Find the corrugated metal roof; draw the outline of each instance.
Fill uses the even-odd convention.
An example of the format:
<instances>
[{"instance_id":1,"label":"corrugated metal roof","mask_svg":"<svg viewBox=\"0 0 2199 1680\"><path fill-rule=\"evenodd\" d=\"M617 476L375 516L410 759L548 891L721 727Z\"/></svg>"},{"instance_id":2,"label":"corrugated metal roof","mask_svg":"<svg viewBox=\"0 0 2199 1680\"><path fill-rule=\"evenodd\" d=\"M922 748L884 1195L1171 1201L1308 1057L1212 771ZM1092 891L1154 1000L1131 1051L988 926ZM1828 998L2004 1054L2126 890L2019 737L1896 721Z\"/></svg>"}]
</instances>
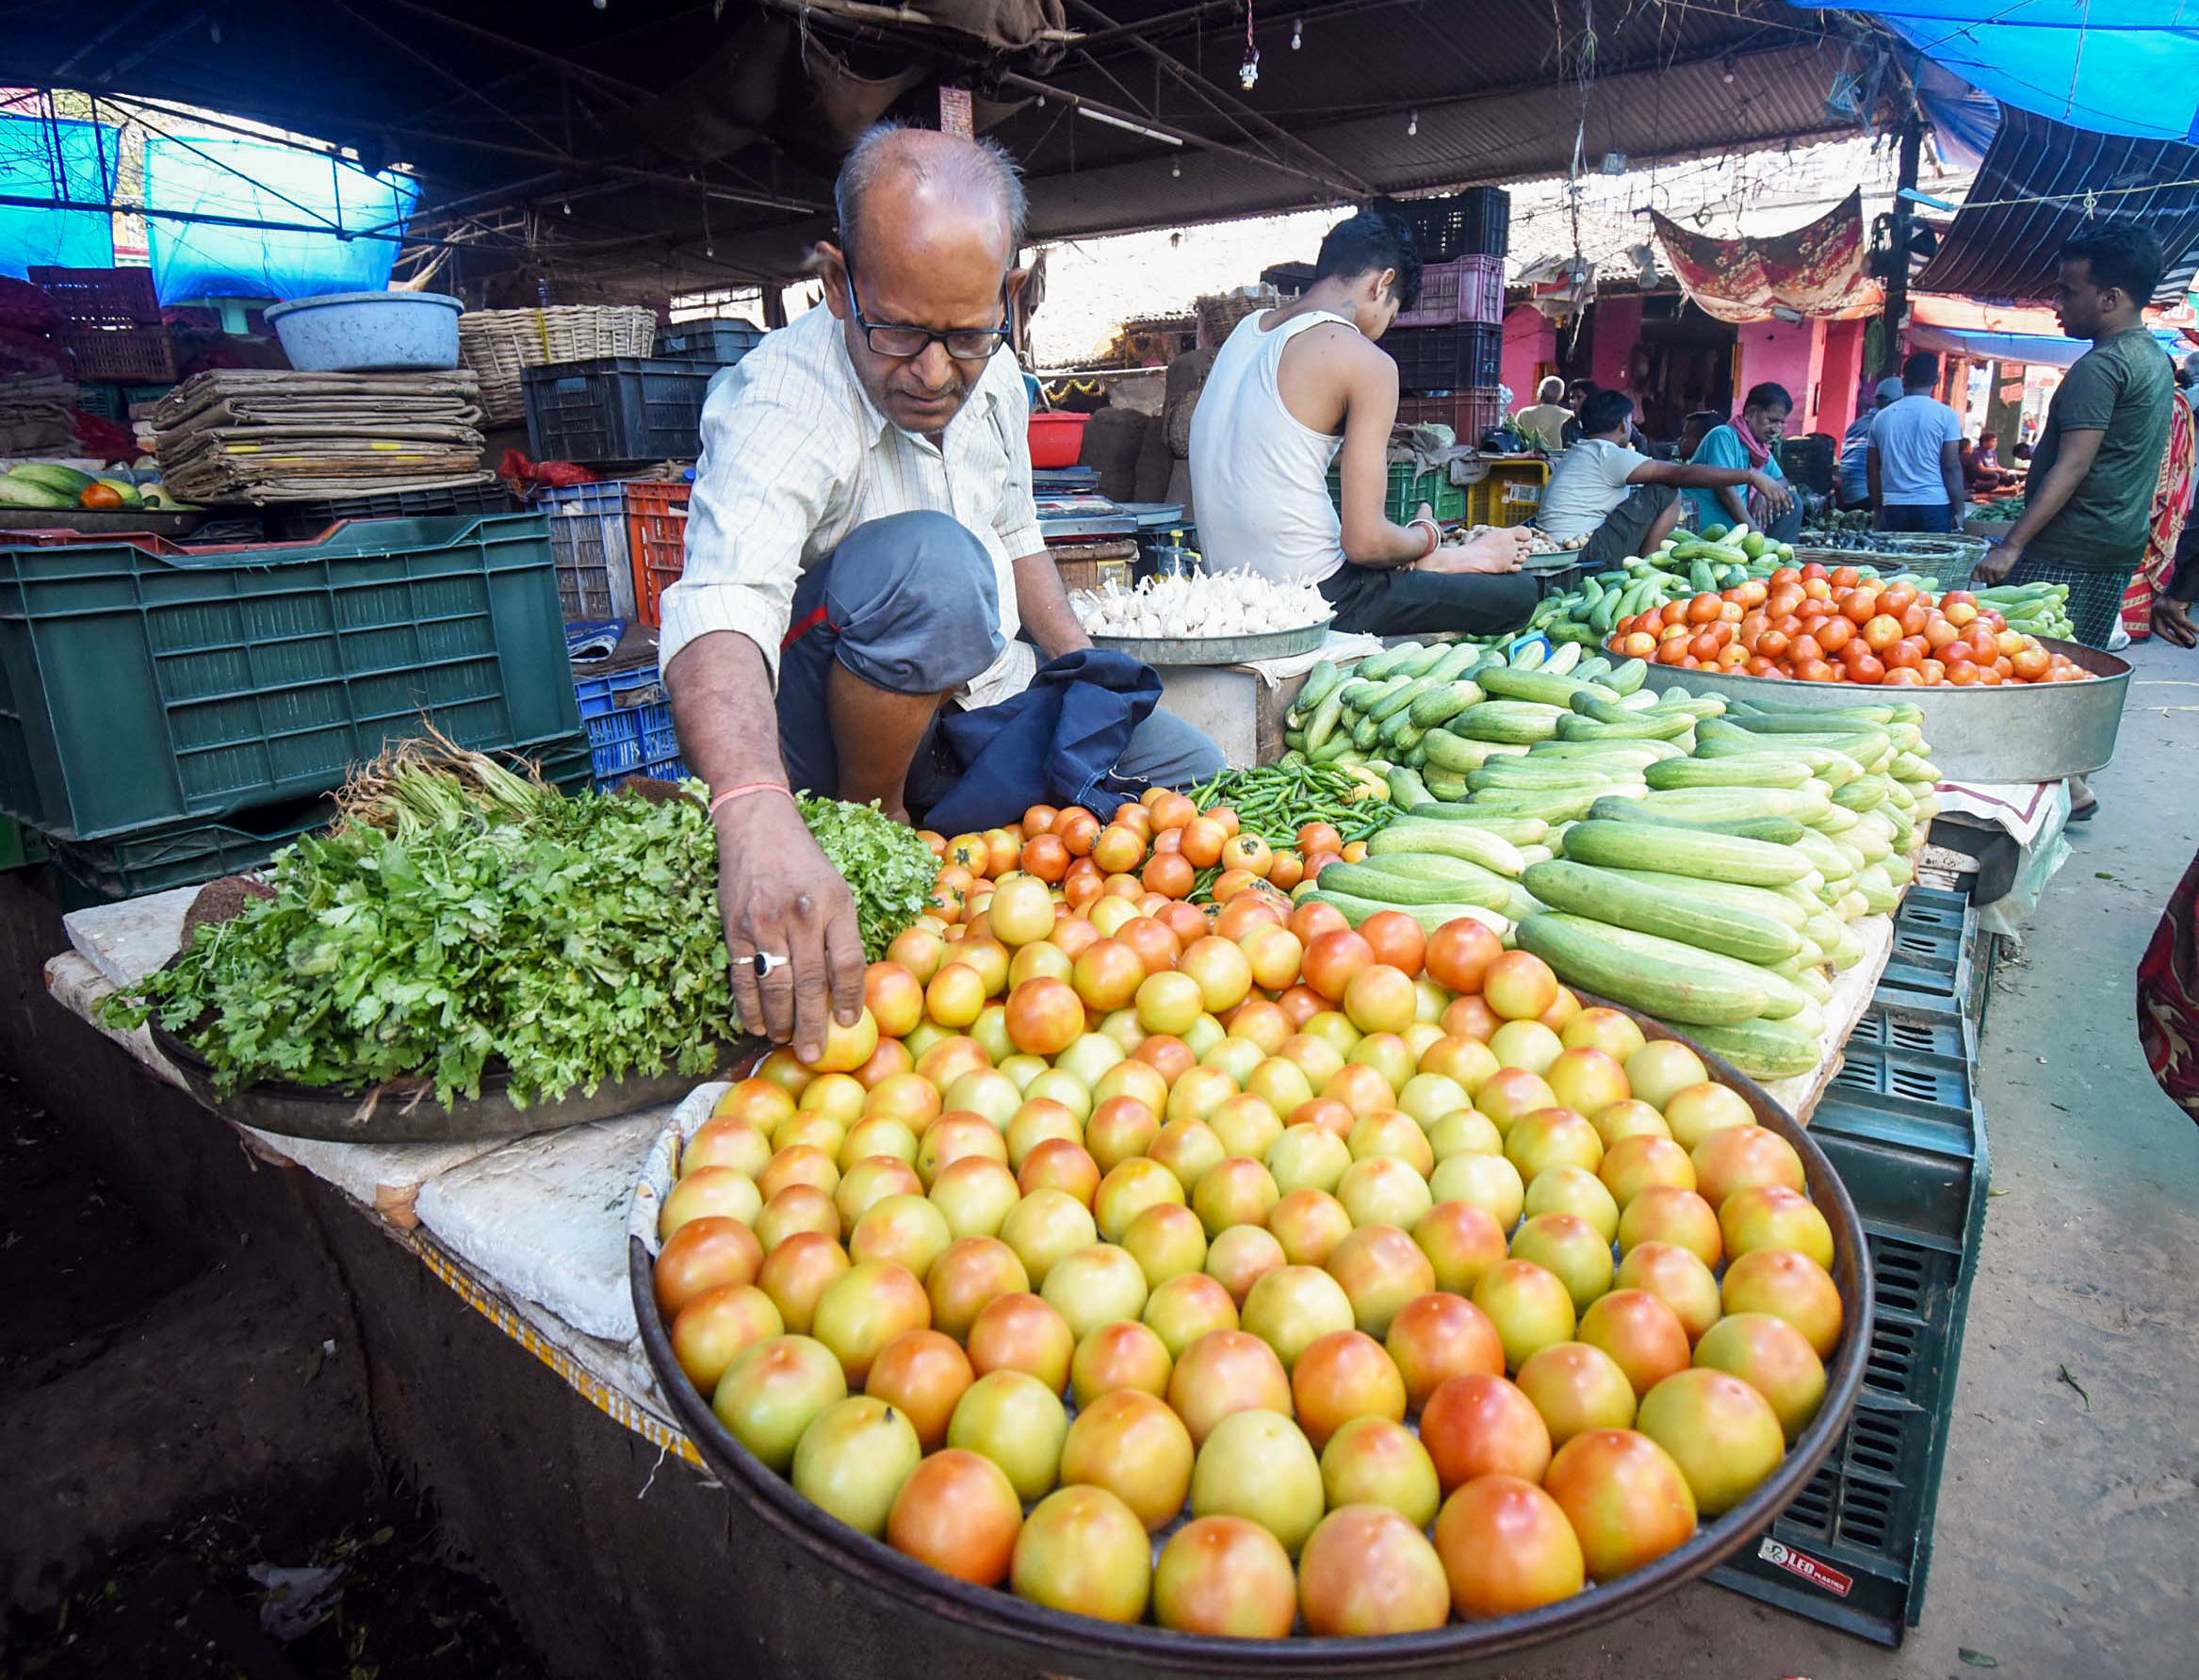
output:
<instances>
[{"instance_id":1,"label":"corrugated metal roof","mask_svg":"<svg viewBox=\"0 0 2199 1680\"><path fill-rule=\"evenodd\" d=\"M2002 125L1985 155L1967 202L1948 224L1938 252L1913 279L1914 289L1992 300L2038 300L2052 296L2058 273L2058 252L2088 220L2083 197L2096 192L2096 214L2144 220L2152 228L2171 262L2156 301L2179 300L2199 266L2199 187L2149 185L2199 180L2199 146L2081 132L2044 117L2005 106Z\"/></svg>"},{"instance_id":2,"label":"corrugated metal roof","mask_svg":"<svg viewBox=\"0 0 2199 1680\"><path fill-rule=\"evenodd\" d=\"M1064 98L1031 99L1029 57L969 56L970 39L941 30L848 22L821 0L798 24L868 76L920 63L928 74L896 109L930 122L936 75L966 81L986 102L1029 100L991 131L1027 163L1037 233L1056 237L1317 206L1375 190L1405 193L1564 172L1579 141L1590 168L1610 149L1645 163L1837 131L1821 103L1841 60L1815 15L1766 0L1724 14L1707 4L1551 8L1550 0L1310 0L1257 7L1260 80L1249 92L1237 86L1246 45L1244 7L1136 0L1068 0L1074 28L1123 31L1041 72L1046 86L1204 142L1176 146L1077 116ZM784 206L827 203L832 159L815 155L817 127L755 140L702 164L652 148L641 120L756 22L762 0L709 7L687 0L623 0L604 10L507 0L388 0L311 8L287 0L226 0L219 9L89 27L64 7L13 8L0 40L0 84L93 88L208 106L413 163L429 187L424 217L445 206L505 214L536 256L673 286L724 285L728 273L790 274L826 224L820 213ZM1594 17L1593 55L1584 55L1583 24Z\"/></svg>"}]
</instances>

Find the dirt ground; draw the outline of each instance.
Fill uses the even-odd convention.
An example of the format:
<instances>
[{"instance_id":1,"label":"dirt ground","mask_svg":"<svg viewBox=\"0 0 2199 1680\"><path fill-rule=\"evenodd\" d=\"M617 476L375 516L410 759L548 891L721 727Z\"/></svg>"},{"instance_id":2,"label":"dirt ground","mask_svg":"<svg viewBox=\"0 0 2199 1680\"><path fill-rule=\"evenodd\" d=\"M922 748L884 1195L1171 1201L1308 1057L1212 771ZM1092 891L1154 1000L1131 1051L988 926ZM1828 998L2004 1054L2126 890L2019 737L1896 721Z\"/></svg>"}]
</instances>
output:
<instances>
[{"instance_id":1,"label":"dirt ground","mask_svg":"<svg viewBox=\"0 0 2199 1680\"><path fill-rule=\"evenodd\" d=\"M0 1675L71 1680L156 1674L184 1680L378 1680L422 1674L529 1680L544 1672L497 1598L450 1557L432 1499L379 1481L370 1463L341 1343L288 1286L263 1276L249 1254L208 1256L164 1237L73 1150L55 1119L27 1106L12 1081L0 1078L0 1455L16 1493L11 1509L47 1511L30 1547L0 1540L6 1595L0 1632ZM121 1439L138 1443L127 1486L100 1480L104 1446ZM300 1590L293 1576L253 1577L269 1568L319 1572ZM268 1605L290 1613L278 1634L262 1623Z\"/></svg>"}]
</instances>

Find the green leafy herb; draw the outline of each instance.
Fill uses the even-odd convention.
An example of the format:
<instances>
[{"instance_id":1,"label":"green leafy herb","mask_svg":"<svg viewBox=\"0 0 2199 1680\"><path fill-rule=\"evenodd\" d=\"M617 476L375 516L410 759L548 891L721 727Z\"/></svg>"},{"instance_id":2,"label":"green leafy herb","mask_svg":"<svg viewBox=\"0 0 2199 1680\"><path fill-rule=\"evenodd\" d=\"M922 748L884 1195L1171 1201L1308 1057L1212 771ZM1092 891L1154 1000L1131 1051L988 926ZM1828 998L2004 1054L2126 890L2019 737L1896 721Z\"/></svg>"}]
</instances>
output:
<instances>
[{"instance_id":1,"label":"green leafy herb","mask_svg":"<svg viewBox=\"0 0 2199 1680\"><path fill-rule=\"evenodd\" d=\"M273 898L252 901L235 921L204 926L179 959L106 1006L108 1020L132 1027L153 1015L210 1063L222 1096L262 1080L356 1091L432 1083L439 1101L478 1095L492 1063L508 1070L511 1099L520 1105L636 1073L709 1071L722 1041L737 1033L717 894L717 842L700 801L587 794L574 799L445 743L412 742L369 767L344 791L345 821L280 853L272 869ZM865 943L873 956L923 908L937 865L921 839L872 809L806 799L802 807L826 853L854 885Z\"/></svg>"},{"instance_id":2,"label":"green leafy herb","mask_svg":"<svg viewBox=\"0 0 2199 1680\"><path fill-rule=\"evenodd\" d=\"M822 850L852 888L867 957L874 961L882 956L888 944L927 908L939 870L938 860L913 829L884 815L875 804L865 806L804 795L798 801L801 812Z\"/></svg>"}]
</instances>

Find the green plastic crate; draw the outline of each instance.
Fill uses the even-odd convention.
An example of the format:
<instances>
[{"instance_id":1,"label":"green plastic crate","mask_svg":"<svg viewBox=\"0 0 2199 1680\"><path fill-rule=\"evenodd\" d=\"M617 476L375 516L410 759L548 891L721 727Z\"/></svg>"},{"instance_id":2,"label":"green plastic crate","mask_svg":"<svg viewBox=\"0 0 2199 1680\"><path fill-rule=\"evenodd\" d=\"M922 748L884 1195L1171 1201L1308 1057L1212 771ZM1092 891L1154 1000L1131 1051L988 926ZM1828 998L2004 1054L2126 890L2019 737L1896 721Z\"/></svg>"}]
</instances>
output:
<instances>
[{"instance_id":1,"label":"green plastic crate","mask_svg":"<svg viewBox=\"0 0 2199 1680\"><path fill-rule=\"evenodd\" d=\"M100 841L56 843L53 858L64 876L79 889L77 904L125 899L204 882L266 865L276 852L302 835L329 825L337 817L334 798L326 795L238 813L227 821L196 823ZM588 789L591 779L590 751L584 736L570 736L522 753L497 754L501 758L532 760L546 780L570 794ZM0 832L10 825L0 818Z\"/></svg>"},{"instance_id":2,"label":"green plastic crate","mask_svg":"<svg viewBox=\"0 0 2199 1680\"><path fill-rule=\"evenodd\" d=\"M62 840L90 840L281 803L339 787L352 767L432 722L463 747L536 747L579 732L550 546L540 514L353 522L318 543L188 550L150 540L0 547L0 810Z\"/></svg>"},{"instance_id":3,"label":"green plastic crate","mask_svg":"<svg viewBox=\"0 0 2199 1680\"><path fill-rule=\"evenodd\" d=\"M24 830L13 819L0 816L0 872L26 867L45 860L47 854L42 836Z\"/></svg>"},{"instance_id":4,"label":"green plastic crate","mask_svg":"<svg viewBox=\"0 0 2199 1680\"><path fill-rule=\"evenodd\" d=\"M1413 517L1422 502L1429 503L1438 521L1462 521L1466 515L1467 495L1465 487L1452 484L1444 473L1415 474L1410 463L1396 463L1390 465L1385 511L1392 522L1402 524ZM1327 481L1332 503L1341 511L1344 502L1340 470L1332 467Z\"/></svg>"},{"instance_id":5,"label":"green plastic crate","mask_svg":"<svg viewBox=\"0 0 2199 1680\"><path fill-rule=\"evenodd\" d=\"M1974 1097L1974 1036L1962 1017L1914 1013L1882 1002L1867 1012L1849 1040L1847 1064L1821 1101L1809 1129L1856 1201L1874 1266L1874 1330L1859 1403L1832 1455L1767 1531L1710 1574L1722 1585L1881 1645L1897 1646L1920 1618L1931 1557L1937 1501L1953 1410L1961 1348L1987 1203L1990 1171L1985 1122Z\"/></svg>"}]
</instances>

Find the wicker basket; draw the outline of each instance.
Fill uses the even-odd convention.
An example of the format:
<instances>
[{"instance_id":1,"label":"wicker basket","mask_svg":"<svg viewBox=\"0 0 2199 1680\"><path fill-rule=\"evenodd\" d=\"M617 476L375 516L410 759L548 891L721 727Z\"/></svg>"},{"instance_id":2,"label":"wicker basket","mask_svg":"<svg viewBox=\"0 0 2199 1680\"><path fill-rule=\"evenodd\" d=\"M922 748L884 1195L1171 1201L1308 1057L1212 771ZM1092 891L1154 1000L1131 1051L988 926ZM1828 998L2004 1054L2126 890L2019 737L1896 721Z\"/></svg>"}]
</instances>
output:
<instances>
[{"instance_id":1,"label":"wicker basket","mask_svg":"<svg viewBox=\"0 0 2199 1680\"><path fill-rule=\"evenodd\" d=\"M658 320L652 309L635 306L570 305L543 308L467 312L459 318L461 361L480 378L485 422L494 425L513 423L526 416L520 375L525 367L606 357L649 356L654 345Z\"/></svg>"},{"instance_id":2,"label":"wicker basket","mask_svg":"<svg viewBox=\"0 0 2199 1680\"><path fill-rule=\"evenodd\" d=\"M1273 285L1262 285L1238 288L1226 294L1198 297L1195 304L1196 315L1208 345L1218 350L1233 330L1246 316L1279 307L1282 302L1280 294Z\"/></svg>"}]
</instances>

